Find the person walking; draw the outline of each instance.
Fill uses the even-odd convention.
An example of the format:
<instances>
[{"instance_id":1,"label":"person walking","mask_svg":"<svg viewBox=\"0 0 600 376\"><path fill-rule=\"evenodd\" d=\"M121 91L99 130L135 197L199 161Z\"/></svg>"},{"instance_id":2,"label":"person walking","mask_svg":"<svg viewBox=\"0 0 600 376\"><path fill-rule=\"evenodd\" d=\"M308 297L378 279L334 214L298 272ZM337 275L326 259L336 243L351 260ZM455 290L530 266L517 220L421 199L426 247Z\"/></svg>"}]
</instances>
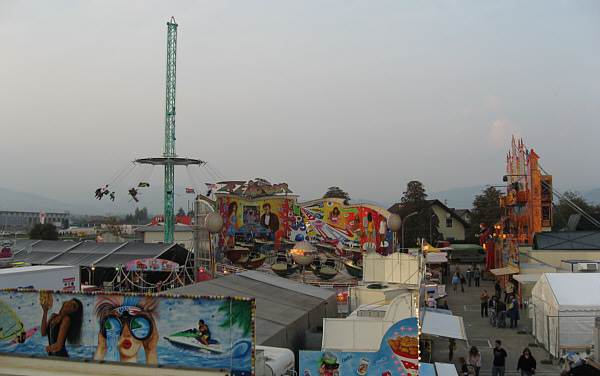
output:
<instances>
[{"instance_id":1,"label":"person walking","mask_svg":"<svg viewBox=\"0 0 600 376\"><path fill-rule=\"evenodd\" d=\"M467 283L467 287L471 287L472 273L473 273L471 268L470 265L467 269L466 274Z\"/></svg>"},{"instance_id":2,"label":"person walking","mask_svg":"<svg viewBox=\"0 0 600 376\"><path fill-rule=\"evenodd\" d=\"M474 274L475 286L478 287L480 286L481 272L480 268L477 266L475 269Z\"/></svg>"},{"instance_id":3,"label":"person walking","mask_svg":"<svg viewBox=\"0 0 600 376\"><path fill-rule=\"evenodd\" d=\"M519 311L519 305L518 301L514 295L510 297L511 301L511 302L508 308L507 313L507 314L510 319L510 328L517 328L517 323L520 318Z\"/></svg>"},{"instance_id":4,"label":"person walking","mask_svg":"<svg viewBox=\"0 0 600 376\"><path fill-rule=\"evenodd\" d=\"M509 298L513 295L514 289L514 285L509 276L509 279L507 283L505 285L505 293L504 302L507 303L509 302Z\"/></svg>"},{"instance_id":5,"label":"person walking","mask_svg":"<svg viewBox=\"0 0 600 376\"><path fill-rule=\"evenodd\" d=\"M449 338L449 362L452 362L454 352L457 348L456 341L454 338Z\"/></svg>"},{"instance_id":6,"label":"person walking","mask_svg":"<svg viewBox=\"0 0 600 376\"><path fill-rule=\"evenodd\" d=\"M460 267L459 263L457 262L455 266L455 273L456 273L460 275L461 270Z\"/></svg>"},{"instance_id":7,"label":"person walking","mask_svg":"<svg viewBox=\"0 0 600 376\"><path fill-rule=\"evenodd\" d=\"M506 328L506 320L507 316L506 309L506 304L500 300L498 300L497 303L497 310L498 320L497 327L500 328Z\"/></svg>"},{"instance_id":8,"label":"person walking","mask_svg":"<svg viewBox=\"0 0 600 376\"><path fill-rule=\"evenodd\" d=\"M495 340L495 346L493 350L493 357L492 376L504 376L505 372L505 362L507 355L506 351L501 347L501 340Z\"/></svg>"},{"instance_id":9,"label":"person walking","mask_svg":"<svg viewBox=\"0 0 600 376\"><path fill-rule=\"evenodd\" d=\"M479 351L476 346L472 346L467 355L467 364L473 366L475 370L475 376L479 376L479 374L481 366L481 355Z\"/></svg>"},{"instance_id":10,"label":"person walking","mask_svg":"<svg viewBox=\"0 0 600 376\"><path fill-rule=\"evenodd\" d=\"M457 290L457 288L459 281L459 277L458 273L455 273L452 279L452 283L454 292L458 291Z\"/></svg>"},{"instance_id":11,"label":"person walking","mask_svg":"<svg viewBox=\"0 0 600 376\"><path fill-rule=\"evenodd\" d=\"M489 304L490 312L489 317L489 321L490 325L495 326L496 326L497 318L497 299L495 295L490 299Z\"/></svg>"},{"instance_id":12,"label":"person walking","mask_svg":"<svg viewBox=\"0 0 600 376\"><path fill-rule=\"evenodd\" d=\"M502 290L499 281L496 281L495 286L495 295L497 298L497 300L500 300L502 295Z\"/></svg>"},{"instance_id":13,"label":"person walking","mask_svg":"<svg viewBox=\"0 0 600 376\"><path fill-rule=\"evenodd\" d=\"M481 311L481 317L484 317L484 311L485 313L485 317L488 317L488 307L489 297L487 294L487 290L484 290L482 294L480 295Z\"/></svg>"},{"instance_id":14,"label":"person walking","mask_svg":"<svg viewBox=\"0 0 600 376\"><path fill-rule=\"evenodd\" d=\"M517 371L521 370L521 376L531 376L535 374L536 365L536 361L530 352L529 348L524 348L523 352L518 361L517 367Z\"/></svg>"},{"instance_id":15,"label":"person walking","mask_svg":"<svg viewBox=\"0 0 600 376\"><path fill-rule=\"evenodd\" d=\"M461 287L461 292L464 293L464 289L466 281L466 280L463 274L460 274L459 279Z\"/></svg>"}]
</instances>

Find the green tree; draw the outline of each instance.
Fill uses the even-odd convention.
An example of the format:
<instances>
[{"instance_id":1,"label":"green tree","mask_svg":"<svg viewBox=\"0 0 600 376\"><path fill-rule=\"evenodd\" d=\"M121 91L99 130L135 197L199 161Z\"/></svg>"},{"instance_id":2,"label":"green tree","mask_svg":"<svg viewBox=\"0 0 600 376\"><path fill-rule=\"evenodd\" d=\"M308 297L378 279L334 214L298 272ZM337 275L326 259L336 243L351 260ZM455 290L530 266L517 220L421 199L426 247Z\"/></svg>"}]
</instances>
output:
<instances>
[{"instance_id":1,"label":"green tree","mask_svg":"<svg viewBox=\"0 0 600 376\"><path fill-rule=\"evenodd\" d=\"M480 229L479 227L480 223L485 223L488 228L492 229L495 224L502 218L502 210L500 206L500 202L501 192L492 186L488 186L481 194L476 196L473 202L473 207L471 211L471 226L467 233L467 240L475 242L477 240L475 235L479 233Z\"/></svg>"},{"instance_id":2,"label":"green tree","mask_svg":"<svg viewBox=\"0 0 600 376\"><path fill-rule=\"evenodd\" d=\"M59 236L58 232L56 228L53 224L48 223L44 224L38 223L29 231L29 239L52 240L58 240Z\"/></svg>"},{"instance_id":3,"label":"green tree","mask_svg":"<svg viewBox=\"0 0 600 376\"><path fill-rule=\"evenodd\" d=\"M176 215L176 217L182 217L186 216L186 214L183 208L181 207L180 207Z\"/></svg>"},{"instance_id":4,"label":"green tree","mask_svg":"<svg viewBox=\"0 0 600 376\"><path fill-rule=\"evenodd\" d=\"M253 185L258 186L268 186L272 185L269 181L263 178L255 178L253 181Z\"/></svg>"},{"instance_id":5,"label":"green tree","mask_svg":"<svg viewBox=\"0 0 600 376\"><path fill-rule=\"evenodd\" d=\"M344 199L344 203L345 205L349 205L350 198L349 194L340 188L336 186L332 186L334 187L329 187L327 191L322 198L339 198Z\"/></svg>"},{"instance_id":6,"label":"green tree","mask_svg":"<svg viewBox=\"0 0 600 376\"><path fill-rule=\"evenodd\" d=\"M584 213L594 213L594 208L588 204L578 191L566 191L559 200L559 204L554 205L552 231L559 231L565 228L569 220L570 215L581 213L576 207L580 208Z\"/></svg>"},{"instance_id":7,"label":"green tree","mask_svg":"<svg viewBox=\"0 0 600 376\"><path fill-rule=\"evenodd\" d=\"M148 210L145 206L143 209L136 208L134 212L133 218L134 222L142 223L146 223L149 222Z\"/></svg>"},{"instance_id":8,"label":"green tree","mask_svg":"<svg viewBox=\"0 0 600 376\"><path fill-rule=\"evenodd\" d=\"M434 212L427 200L427 195L424 185L419 181L410 181L407 186L402 198L398 213L402 220L404 221L408 215L412 216L403 224L404 228L404 248L413 247L418 245L419 239L424 238L429 238L430 222L431 224L432 240L429 241L432 243L434 239L439 239L439 232L438 230L439 220L436 215L434 218ZM402 227L398 232L398 239L402 239ZM417 212L414 216L410 214Z\"/></svg>"}]
</instances>

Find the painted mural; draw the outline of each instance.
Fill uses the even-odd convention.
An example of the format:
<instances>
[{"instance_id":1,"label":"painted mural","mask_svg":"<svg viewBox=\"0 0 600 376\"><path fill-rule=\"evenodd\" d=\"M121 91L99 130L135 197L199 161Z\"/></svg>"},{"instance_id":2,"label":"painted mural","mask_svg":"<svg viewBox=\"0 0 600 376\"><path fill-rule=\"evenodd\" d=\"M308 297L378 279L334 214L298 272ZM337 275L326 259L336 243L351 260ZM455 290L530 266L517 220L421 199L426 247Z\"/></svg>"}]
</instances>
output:
<instances>
[{"instance_id":1,"label":"painted mural","mask_svg":"<svg viewBox=\"0 0 600 376\"><path fill-rule=\"evenodd\" d=\"M380 348L377 352L362 352L308 351L299 351L299 373L305 376L343 376L356 375L363 376L367 375L386 376L396 375L409 376L419 375L419 357L417 317L400 320L388 330L383 337Z\"/></svg>"},{"instance_id":2,"label":"painted mural","mask_svg":"<svg viewBox=\"0 0 600 376\"><path fill-rule=\"evenodd\" d=\"M256 187L251 181L247 183L239 182L230 182L216 193L215 210L223 219L223 228L217 233L212 235L211 244L216 260L221 260L237 244L258 240L272 243L275 249L279 249L282 242L293 242L308 241L314 244L320 244L335 254L348 256L343 249L347 247L358 247L366 252L391 253L395 241L394 232L389 230L387 222L390 215L388 211L373 205L344 205L343 199L321 199L299 204L296 196L289 195L290 191L286 183L278 184L268 187Z\"/></svg>"},{"instance_id":3,"label":"painted mural","mask_svg":"<svg viewBox=\"0 0 600 376\"><path fill-rule=\"evenodd\" d=\"M94 294L5 289L0 291L0 352L125 362L194 367L232 369L236 374L247 375L252 374L254 339L254 299L222 297L173 296L142 294Z\"/></svg>"}]
</instances>

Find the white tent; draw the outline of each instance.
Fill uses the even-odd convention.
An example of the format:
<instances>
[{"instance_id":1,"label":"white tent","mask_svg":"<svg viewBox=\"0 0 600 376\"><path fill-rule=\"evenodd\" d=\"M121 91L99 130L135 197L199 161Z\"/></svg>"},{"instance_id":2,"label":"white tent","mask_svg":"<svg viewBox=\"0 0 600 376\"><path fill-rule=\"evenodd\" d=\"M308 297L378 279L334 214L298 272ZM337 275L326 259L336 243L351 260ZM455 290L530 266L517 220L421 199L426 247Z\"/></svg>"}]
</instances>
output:
<instances>
[{"instance_id":1,"label":"white tent","mask_svg":"<svg viewBox=\"0 0 600 376\"><path fill-rule=\"evenodd\" d=\"M594 323L595 317L600 315L600 273L544 273L532 289L532 297L529 309L532 317L533 334L539 343L544 345L553 356L558 357L564 352L571 350L581 350L592 347L593 343Z\"/></svg>"}]
</instances>

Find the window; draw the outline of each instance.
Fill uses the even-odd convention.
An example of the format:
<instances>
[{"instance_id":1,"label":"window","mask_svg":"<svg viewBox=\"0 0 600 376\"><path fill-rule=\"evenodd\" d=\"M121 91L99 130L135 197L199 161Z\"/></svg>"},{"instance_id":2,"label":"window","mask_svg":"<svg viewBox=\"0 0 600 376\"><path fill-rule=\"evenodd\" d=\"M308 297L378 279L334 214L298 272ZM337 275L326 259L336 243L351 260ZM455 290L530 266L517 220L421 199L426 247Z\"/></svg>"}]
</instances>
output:
<instances>
[{"instance_id":1,"label":"window","mask_svg":"<svg viewBox=\"0 0 600 376\"><path fill-rule=\"evenodd\" d=\"M452 228L452 220L451 218L447 218L446 221L446 227L450 228L451 226Z\"/></svg>"}]
</instances>

